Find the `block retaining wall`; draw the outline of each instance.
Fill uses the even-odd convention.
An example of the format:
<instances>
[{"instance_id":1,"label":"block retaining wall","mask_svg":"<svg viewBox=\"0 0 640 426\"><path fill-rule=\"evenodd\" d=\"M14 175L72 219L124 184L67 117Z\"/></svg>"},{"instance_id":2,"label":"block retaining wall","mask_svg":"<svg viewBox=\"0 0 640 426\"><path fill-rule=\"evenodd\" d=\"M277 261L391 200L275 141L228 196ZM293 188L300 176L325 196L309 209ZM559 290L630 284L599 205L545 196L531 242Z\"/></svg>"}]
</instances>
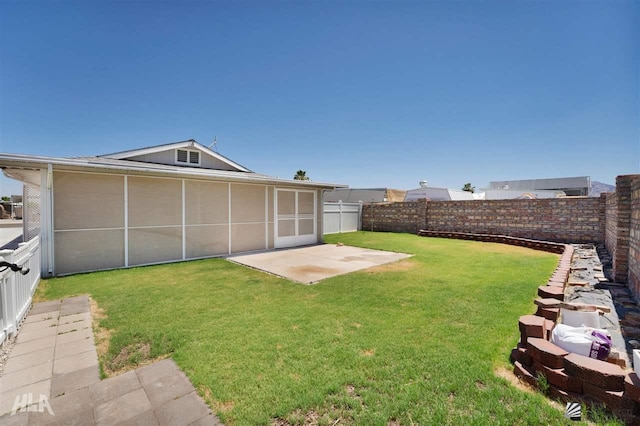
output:
<instances>
[{"instance_id":1,"label":"block retaining wall","mask_svg":"<svg viewBox=\"0 0 640 426\"><path fill-rule=\"evenodd\" d=\"M519 320L520 341L517 347L512 350L511 359L514 364L514 373L522 380L533 386L538 386L539 375L545 376L548 386L548 394L565 402L582 402L588 405L603 404L613 413L628 424L640 424L640 378L632 371L626 371L613 359L603 361L568 352L550 342L551 332L560 313L556 303L564 300L564 289L568 280L573 252L573 246L566 246L555 272L546 285L538 288L537 314L521 316Z\"/></svg>"}]
</instances>

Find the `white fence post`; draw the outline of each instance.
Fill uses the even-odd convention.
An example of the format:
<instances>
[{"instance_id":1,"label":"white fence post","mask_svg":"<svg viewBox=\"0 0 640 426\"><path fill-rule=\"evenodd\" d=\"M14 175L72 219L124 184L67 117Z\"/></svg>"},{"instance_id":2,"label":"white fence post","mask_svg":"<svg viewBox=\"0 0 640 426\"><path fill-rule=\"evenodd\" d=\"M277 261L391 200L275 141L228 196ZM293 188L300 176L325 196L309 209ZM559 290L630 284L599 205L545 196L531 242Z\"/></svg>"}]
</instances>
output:
<instances>
[{"instance_id":1,"label":"white fence post","mask_svg":"<svg viewBox=\"0 0 640 426\"><path fill-rule=\"evenodd\" d=\"M15 281L12 276L13 274L12 270L8 270L0 277L0 292L2 299L2 322L3 327L1 331L2 333L2 341L15 331L14 328L14 321L16 308ZM0 250L0 259L13 264L13 250Z\"/></svg>"},{"instance_id":2,"label":"white fence post","mask_svg":"<svg viewBox=\"0 0 640 426\"><path fill-rule=\"evenodd\" d=\"M26 243L21 243L17 250L0 250L0 259L10 263L14 263L30 269L26 276L7 268L0 273L0 344L17 332L20 325L27 313L31 304L32 298L40 278L40 239L38 235Z\"/></svg>"}]
</instances>

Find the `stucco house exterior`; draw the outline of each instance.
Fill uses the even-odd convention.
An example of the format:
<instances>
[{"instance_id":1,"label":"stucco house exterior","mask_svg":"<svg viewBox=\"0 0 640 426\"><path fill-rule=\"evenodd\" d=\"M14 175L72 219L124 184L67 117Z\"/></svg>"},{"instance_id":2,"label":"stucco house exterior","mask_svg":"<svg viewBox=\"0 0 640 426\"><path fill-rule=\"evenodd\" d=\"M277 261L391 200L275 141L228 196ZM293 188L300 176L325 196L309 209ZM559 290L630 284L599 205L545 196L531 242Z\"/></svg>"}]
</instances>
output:
<instances>
[{"instance_id":1,"label":"stucco house exterior","mask_svg":"<svg viewBox=\"0 0 640 426\"><path fill-rule=\"evenodd\" d=\"M344 186L334 184L280 179L256 173L192 140L178 142L93 157L60 158L0 153L0 165L5 175L40 190L40 213L41 269L43 277L89 271L127 267L227 255L237 253L322 243L322 190Z\"/></svg>"}]
</instances>

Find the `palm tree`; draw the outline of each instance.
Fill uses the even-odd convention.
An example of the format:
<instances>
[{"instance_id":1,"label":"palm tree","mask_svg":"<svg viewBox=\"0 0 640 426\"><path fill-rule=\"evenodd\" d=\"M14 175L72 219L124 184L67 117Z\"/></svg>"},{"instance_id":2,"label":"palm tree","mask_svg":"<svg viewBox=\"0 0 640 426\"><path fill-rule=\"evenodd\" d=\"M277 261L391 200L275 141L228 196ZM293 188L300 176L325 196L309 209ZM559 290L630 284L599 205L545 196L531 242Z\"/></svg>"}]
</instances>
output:
<instances>
[{"instance_id":1,"label":"palm tree","mask_svg":"<svg viewBox=\"0 0 640 426\"><path fill-rule=\"evenodd\" d=\"M295 180L301 180L306 181L310 179L308 178L310 177L306 176L306 171L302 170L298 170L293 178Z\"/></svg>"},{"instance_id":2,"label":"palm tree","mask_svg":"<svg viewBox=\"0 0 640 426\"><path fill-rule=\"evenodd\" d=\"M475 187L472 186L471 183L466 183L462 189L464 191L470 192L473 193L475 192Z\"/></svg>"}]
</instances>

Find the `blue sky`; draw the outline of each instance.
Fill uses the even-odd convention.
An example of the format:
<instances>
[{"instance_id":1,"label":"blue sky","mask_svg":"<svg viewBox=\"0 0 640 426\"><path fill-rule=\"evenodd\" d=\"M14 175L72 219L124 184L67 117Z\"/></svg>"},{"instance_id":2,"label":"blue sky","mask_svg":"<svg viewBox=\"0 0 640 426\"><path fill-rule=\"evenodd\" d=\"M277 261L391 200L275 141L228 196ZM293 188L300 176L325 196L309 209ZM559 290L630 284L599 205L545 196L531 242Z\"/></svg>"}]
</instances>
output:
<instances>
[{"instance_id":1,"label":"blue sky","mask_svg":"<svg viewBox=\"0 0 640 426\"><path fill-rule=\"evenodd\" d=\"M461 188L467 181L481 189L488 181L585 175L612 184L618 174L640 173L640 1L172 1L0 1L0 152L55 156L95 155L193 138L208 146L216 135L220 153L258 172L288 178L301 168L314 180L363 187L415 188L423 178L436 187ZM0 177L0 194L17 193L20 185Z\"/></svg>"}]
</instances>

